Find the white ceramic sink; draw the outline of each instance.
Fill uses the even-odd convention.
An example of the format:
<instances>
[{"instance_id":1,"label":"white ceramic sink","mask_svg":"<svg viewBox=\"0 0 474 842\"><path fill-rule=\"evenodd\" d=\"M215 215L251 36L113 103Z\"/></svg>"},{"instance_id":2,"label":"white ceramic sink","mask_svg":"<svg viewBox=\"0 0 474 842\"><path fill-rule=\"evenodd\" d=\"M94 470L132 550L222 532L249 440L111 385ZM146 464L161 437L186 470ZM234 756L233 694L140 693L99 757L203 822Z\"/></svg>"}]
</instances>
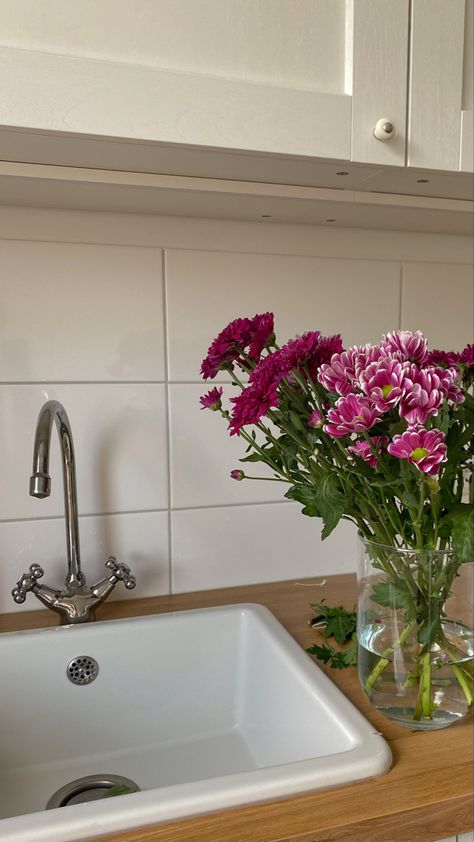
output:
<instances>
[{"instance_id":1,"label":"white ceramic sink","mask_svg":"<svg viewBox=\"0 0 474 842\"><path fill-rule=\"evenodd\" d=\"M266 608L246 604L139 618L0 635L0 839L4 842L67 842L87 839L96 835L350 782L382 773L391 765L391 752L383 739L310 659ZM44 807L53 793L71 780L98 773L114 773L135 780L142 792L46 811ZM91 655L100 665L95 682L77 687L67 679L66 668L73 657Z\"/></svg>"}]
</instances>

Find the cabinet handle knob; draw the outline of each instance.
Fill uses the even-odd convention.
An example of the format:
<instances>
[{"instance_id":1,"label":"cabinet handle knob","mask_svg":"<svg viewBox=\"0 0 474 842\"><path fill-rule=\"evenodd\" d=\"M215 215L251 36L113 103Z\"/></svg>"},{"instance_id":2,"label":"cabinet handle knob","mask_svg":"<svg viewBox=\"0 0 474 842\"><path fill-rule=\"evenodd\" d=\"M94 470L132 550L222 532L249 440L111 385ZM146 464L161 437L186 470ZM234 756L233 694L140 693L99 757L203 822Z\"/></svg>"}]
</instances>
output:
<instances>
[{"instance_id":1,"label":"cabinet handle knob","mask_svg":"<svg viewBox=\"0 0 474 842\"><path fill-rule=\"evenodd\" d=\"M377 122L374 128L373 132L376 139L381 141L385 141L389 140L394 136L395 132L395 127L392 121L387 118L380 118Z\"/></svg>"}]
</instances>

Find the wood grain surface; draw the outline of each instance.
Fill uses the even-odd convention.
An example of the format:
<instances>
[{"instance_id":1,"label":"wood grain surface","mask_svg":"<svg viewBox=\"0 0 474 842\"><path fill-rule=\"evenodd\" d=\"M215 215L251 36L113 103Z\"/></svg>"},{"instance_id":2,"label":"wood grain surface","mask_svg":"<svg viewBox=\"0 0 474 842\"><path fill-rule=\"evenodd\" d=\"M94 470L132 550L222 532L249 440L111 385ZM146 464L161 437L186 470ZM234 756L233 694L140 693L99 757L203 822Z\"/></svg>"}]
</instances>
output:
<instances>
[{"instance_id":1,"label":"wood grain surface","mask_svg":"<svg viewBox=\"0 0 474 842\"><path fill-rule=\"evenodd\" d=\"M394 759L392 770L379 778L331 789L143 828L97 838L96 842L430 842L470 830L473 825L473 735L472 714L459 724L431 733L415 733L394 724L384 718L371 706L359 686L355 668L338 671L325 668L331 679L390 743ZM331 604L341 604L351 609L356 599L356 583L353 574L327 578L273 583L110 603L101 607L97 619L111 619L243 602L256 602L267 606L300 644L306 647L317 640L317 633L308 625L313 614L310 604L324 598ZM34 611L0 615L0 631L11 631L57 625L57 617L52 611Z\"/></svg>"}]
</instances>

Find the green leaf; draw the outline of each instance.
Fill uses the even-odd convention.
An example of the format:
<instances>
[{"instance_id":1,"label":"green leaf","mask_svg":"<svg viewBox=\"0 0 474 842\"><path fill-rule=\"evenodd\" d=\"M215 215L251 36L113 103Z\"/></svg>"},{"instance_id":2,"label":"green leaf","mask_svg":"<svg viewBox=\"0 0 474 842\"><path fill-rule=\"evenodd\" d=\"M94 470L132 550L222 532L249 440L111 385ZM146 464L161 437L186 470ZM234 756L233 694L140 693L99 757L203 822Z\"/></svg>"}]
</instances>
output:
<instances>
[{"instance_id":1,"label":"green leaf","mask_svg":"<svg viewBox=\"0 0 474 842\"><path fill-rule=\"evenodd\" d=\"M288 489L284 496L289 499L297 501L303 505L303 514L312 517L320 517L321 513L318 508L315 501L315 494L316 490L314 486L302 485L294 485Z\"/></svg>"},{"instance_id":2,"label":"green leaf","mask_svg":"<svg viewBox=\"0 0 474 842\"><path fill-rule=\"evenodd\" d=\"M351 638L356 628L356 611L347 612L342 606L332 607L326 606L323 600L322 602L312 606L315 611L318 615L317 619L324 620L324 628L323 633L326 638L333 636L338 643L342 644Z\"/></svg>"},{"instance_id":3,"label":"green leaf","mask_svg":"<svg viewBox=\"0 0 474 842\"><path fill-rule=\"evenodd\" d=\"M257 462L264 461L262 456L258 453L251 453L251 454L245 457L240 458L239 461L242 462Z\"/></svg>"},{"instance_id":4,"label":"green leaf","mask_svg":"<svg viewBox=\"0 0 474 842\"><path fill-rule=\"evenodd\" d=\"M459 559L464 562L469 562L473 560L474 556L474 511L470 505L466 504L459 504L464 506L462 511L456 512L454 519L452 531L452 545L455 552Z\"/></svg>"},{"instance_id":5,"label":"green leaf","mask_svg":"<svg viewBox=\"0 0 474 842\"><path fill-rule=\"evenodd\" d=\"M371 600L377 604L386 607L398 609L407 609L411 608L413 602L408 588L401 582L396 584L392 582L388 581L386 582L380 582L374 585L372 591Z\"/></svg>"},{"instance_id":6,"label":"green leaf","mask_svg":"<svg viewBox=\"0 0 474 842\"><path fill-rule=\"evenodd\" d=\"M345 507L345 497L340 488L338 478L334 473L329 473L324 475L315 488L315 500L316 506L324 522L324 527L321 534L322 541L329 536L336 526L344 513Z\"/></svg>"},{"instance_id":7,"label":"green leaf","mask_svg":"<svg viewBox=\"0 0 474 842\"><path fill-rule=\"evenodd\" d=\"M342 669L357 663L357 644L353 639L345 649L341 650L337 650L331 647L325 646L319 646L315 644L311 646L306 650L309 654L313 655L325 663L328 663L333 669Z\"/></svg>"},{"instance_id":8,"label":"green leaf","mask_svg":"<svg viewBox=\"0 0 474 842\"><path fill-rule=\"evenodd\" d=\"M408 491L404 491L402 495L402 500L403 504L409 508L414 508L418 506L419 500L417 496L412 492Z\"/></svg>"}]
</instances>

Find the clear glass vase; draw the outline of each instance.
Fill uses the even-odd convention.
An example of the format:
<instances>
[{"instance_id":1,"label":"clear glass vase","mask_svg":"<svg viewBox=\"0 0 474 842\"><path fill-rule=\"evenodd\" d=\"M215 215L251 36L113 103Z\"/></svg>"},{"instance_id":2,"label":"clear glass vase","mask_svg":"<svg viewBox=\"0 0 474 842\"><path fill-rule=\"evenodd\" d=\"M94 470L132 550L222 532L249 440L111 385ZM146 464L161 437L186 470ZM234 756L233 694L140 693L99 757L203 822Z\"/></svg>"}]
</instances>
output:
<instances>
[{"instance_id":1,"label":"clear glass vase","mask_svg":"<svg viewBox=\"0 0 474 842\"><path fill-rule=\"evenodd\" d=\"M460 564L451 550L418 550L390 547L363 540L358 574L359 588L357 619L358 661L359 678L366 694L374 706L385 716L401 725L416 730L428 730L446 727L466 715L472 705L474 651L473 630L473 563Z\"/></svg>"}]
</instances>

